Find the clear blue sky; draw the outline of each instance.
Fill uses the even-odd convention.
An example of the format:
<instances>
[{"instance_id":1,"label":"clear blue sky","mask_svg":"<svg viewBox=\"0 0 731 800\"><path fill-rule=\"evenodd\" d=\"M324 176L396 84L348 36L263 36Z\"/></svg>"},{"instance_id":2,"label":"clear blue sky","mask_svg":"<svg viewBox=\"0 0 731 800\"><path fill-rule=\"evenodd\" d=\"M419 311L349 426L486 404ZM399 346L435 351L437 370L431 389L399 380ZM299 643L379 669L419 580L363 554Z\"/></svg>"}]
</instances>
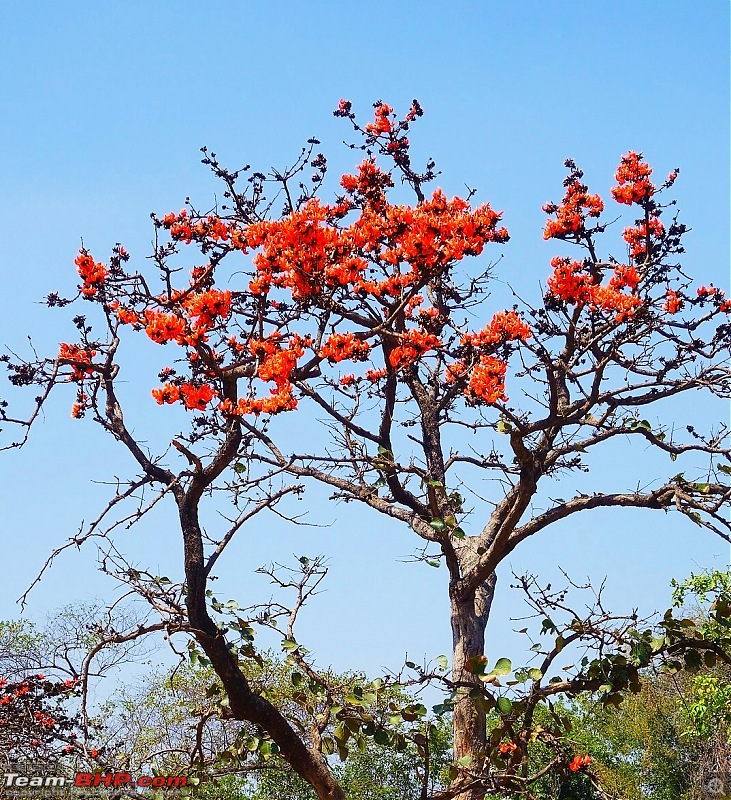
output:
<instances>
[{"instance_id":1,"label":"clear blue sky","mask_svg":"<svg viewBox=\"0 0 731 800\"><path fill-rule=\"evenodd\" d=\"M289 162L307 137L318 135L336 173L353 165L353 155L340 144L348 131L330 114L343 96L365 114L377 98L404 110L415 96L428 112L411 136L416 154L433 155L443 172L439 182L449 194L470 185L504 214L513 239L505 249L500 276L535 298L556 247L541 240L543 202L561 197L564 159L571 155L585 170L591 188L606 196L620 153L640 149L661 175L681 167L676 189L685 222L691 226L685 268L704 281L728 286L729 156L729 5L723 0L547 4L542 2L209 3L167 2L0 4L0 103L4 122L0 135L0 262L5 280L0 340L22 347L29 332L40 349L51 353L72 331L62 312L46 312L38 302L48 291L74 286L73 260L81 239L100 258L119 240L140 264L149 251L152 234L148 213L179 209L187 195L205 207L219 189L199 163L199 147L207 144L231 167L250 163L261 169ZM232 564L220 583L243 604L258 599L249 571L274 557L321 552L331 556L332 575L304 621L305 641L335 666L397 667L406 649L416 659L450 651L444 571L402 562L416 546L412 538L367 512L323 504L312 519L333 525L288 533L282 525L261 520L229 555ZM0 618L17 617L16 599L49 552L95 514L105 491L92 482L126 474L130 463L87 422L73 422L68 415L72 397L60 395L24 452L2 455L1 535L7 559L0 591ZM609 577L608 594L615 608L664 608L669 580L699 566L727 564L728 549L709 534L660 514L596 514L518 550L504 570L490 631L490 655L505 655L513 646L508 617L522 612L508 586L510 569L529 569L552 578L560 564L578 579ZM112 592L95 572L95 550L65 555L32 597L29 614L36 617L63 603ZM173 571L179 545L174 528L161 524L144 534L123 534L123 548ZM608 488L624 490L625 462L639 463L643 453L617 450L616 460L593 473ZM694 409L677 407L679 423Z\"/></svg>"}]
</instances>

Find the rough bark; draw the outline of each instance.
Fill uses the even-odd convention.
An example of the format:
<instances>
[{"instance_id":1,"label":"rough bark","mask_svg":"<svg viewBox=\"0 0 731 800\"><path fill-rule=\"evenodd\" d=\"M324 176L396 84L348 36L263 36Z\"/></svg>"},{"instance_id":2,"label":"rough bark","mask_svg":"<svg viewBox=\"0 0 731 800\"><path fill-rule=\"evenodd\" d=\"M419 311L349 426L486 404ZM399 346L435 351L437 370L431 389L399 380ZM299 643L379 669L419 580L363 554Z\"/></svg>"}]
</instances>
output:
<instances>
[{"instance_id":1,"label":"rough bark","mask_svg":"<svg viewBox=\"0 0 731 800\"><path fill-rule=\"evenodd\" d=\"M496 574L492 572L487 581L478 586L475 592L467 597L458 595L456 591L451 591L451 620L453 636L453 651L454 681L469 684L458 690L455 700L453 721L454 753L455 761L467 756L475 757L486 749L486 727L485 714L469 696L471 688L480 685L479 679L465 668L470 658L484 654L485 633L497 580ZM482 795L475 788L461 790L455 796L456 800L476 800ZM462 781L458 778L452 789L458 789Z\"/></svg>"}]
</instances>

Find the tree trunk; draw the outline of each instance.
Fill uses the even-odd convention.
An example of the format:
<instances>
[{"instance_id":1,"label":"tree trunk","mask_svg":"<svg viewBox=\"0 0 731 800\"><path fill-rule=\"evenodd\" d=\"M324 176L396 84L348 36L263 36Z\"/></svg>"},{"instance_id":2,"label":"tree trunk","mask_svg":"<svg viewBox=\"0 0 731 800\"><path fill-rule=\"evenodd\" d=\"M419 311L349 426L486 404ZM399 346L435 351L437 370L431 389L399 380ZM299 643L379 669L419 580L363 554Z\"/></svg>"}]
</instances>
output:
<instances>
[{"instance_id":1,"label":"tree trunk","mask_svg":"<svg viewBox=\"0 0 731 800\"><path fill-rule=\"evenodd\" d=\"M195 503L190 502L181 493L179 511L184 545L187 592L186 601L188 617L196 639L208 657L228 696L230 709L235 719L252 722L267 732L278 745L282 756L299 776L312 786L319 800L345 800L344 791L332 773L324 756L319 752L307 747L280 709L261 696L253 692L238 663L237 657L229 650L223 633L209 616L205 595L207 579L205 572L202 536Z\"/></svg>"},{"instance_id":2,"label":"tree trunk","mask_svg":"<svg viewBox=\"0 0 731 800\"><path fill-rule=\"evenodd\" d=\"M486 582L479 586L474 596L466 598L460 598L451 593L451 620L453 635L453 675L456 682L464 682L476 687L481 685L479 679L465 668L469 658L484 655L485 633L497 580L497 575L493 572ZM453 748L455 761L465 757L476 757L484 753L486 742L486 725L485 714L469 696L471 688L467 686L458 690L455 698L453 724ZM465 788L455 795L455 800L477 800L483 796L478 790ZM464 785L464 778L458 778L450 789L454 790Z\"/></svg>"}]
</instances>

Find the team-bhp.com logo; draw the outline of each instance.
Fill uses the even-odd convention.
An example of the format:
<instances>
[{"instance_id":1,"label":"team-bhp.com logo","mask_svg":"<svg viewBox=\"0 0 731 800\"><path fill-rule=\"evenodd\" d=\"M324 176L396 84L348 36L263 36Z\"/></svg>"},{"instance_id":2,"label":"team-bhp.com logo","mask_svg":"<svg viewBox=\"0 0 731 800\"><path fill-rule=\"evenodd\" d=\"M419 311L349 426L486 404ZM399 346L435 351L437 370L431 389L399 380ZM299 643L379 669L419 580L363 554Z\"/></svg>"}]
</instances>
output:
<instances>
[{"instance_id":1,"label":"team-bhp.com logo","mask_svg":"<svg viewBox=\"0 0 731 800\"><path fill-rule=\"evenodd\" d=\"M30 775L17 772L4 772L2 787L10 789L42 789L67 787L82 788L142 788L175 789L186 787L188 783L188 778L184 776L147 776L133 777L129 772L78 772L72 777L68 777L48 775Z\"/></svg>"}]
</instances>

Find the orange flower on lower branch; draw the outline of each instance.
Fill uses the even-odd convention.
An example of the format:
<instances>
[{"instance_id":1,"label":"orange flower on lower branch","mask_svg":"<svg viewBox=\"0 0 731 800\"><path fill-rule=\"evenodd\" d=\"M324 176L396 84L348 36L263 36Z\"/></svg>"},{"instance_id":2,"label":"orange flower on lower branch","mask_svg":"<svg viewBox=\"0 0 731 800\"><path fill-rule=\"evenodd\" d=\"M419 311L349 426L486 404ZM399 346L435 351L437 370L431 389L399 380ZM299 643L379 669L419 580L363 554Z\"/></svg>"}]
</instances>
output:
<instances>
[{"instance_id":1,"label":"orange flower on lower branch","mask_svg":"<svg viewBox=\"0 0 731 800\"><path fill-rule=\"evenodd\" d=\"M284 411L294 410L297 406L297 400L291 393L291 384L276 392L269 398L240 398L235 405L230 399L225 399L219 406L219 410L225 415L240 416L250 414L257 416L264 414L274 415Z\"/></svg>"},{"instance_id":2,"label":"orange flower on lower branch","mask_svg":"<svg viewBox=\"0 0 731 800\"><path fill-rule=\"evenodd\" d=\"M592 761L591 757L587 753L582 755L578 755L573 758L569 765L569 769L573 772L577 772L585 766L589 765Z\"/></svg>"}]
</instances>

